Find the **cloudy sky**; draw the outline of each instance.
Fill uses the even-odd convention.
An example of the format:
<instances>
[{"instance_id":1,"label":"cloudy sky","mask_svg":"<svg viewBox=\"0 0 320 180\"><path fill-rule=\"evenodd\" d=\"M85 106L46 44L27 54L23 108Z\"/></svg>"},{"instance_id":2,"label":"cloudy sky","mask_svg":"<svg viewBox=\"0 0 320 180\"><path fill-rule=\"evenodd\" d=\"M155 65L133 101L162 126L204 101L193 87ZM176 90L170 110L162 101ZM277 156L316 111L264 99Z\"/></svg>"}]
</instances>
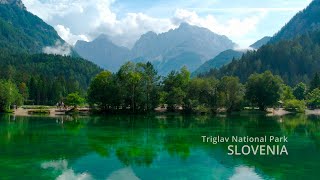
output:
<instances>
[{"instance_id":1,"label":"cloudy sky","mask_svg":"<svg viewBox=\"0 0 320 180\"><path fill-rule=\"evenodd\" d=\"M101 34L106 34L116 44L128 47L132 47L135 41L144 33L148 31L153 31L157 33L165 32L171 29L178 27L181 22L186 22L190 24L207 28L216 33L225 35L227 36L242 47L247 47L257 40L267 35L271 36L275 33L298 12L306 7L312 0L196 0L147 0L60 0L22 0L29 11L35 14L54 27L62 38L72 45L79 39L89 41Z\"/></svg>"}]
</instances>

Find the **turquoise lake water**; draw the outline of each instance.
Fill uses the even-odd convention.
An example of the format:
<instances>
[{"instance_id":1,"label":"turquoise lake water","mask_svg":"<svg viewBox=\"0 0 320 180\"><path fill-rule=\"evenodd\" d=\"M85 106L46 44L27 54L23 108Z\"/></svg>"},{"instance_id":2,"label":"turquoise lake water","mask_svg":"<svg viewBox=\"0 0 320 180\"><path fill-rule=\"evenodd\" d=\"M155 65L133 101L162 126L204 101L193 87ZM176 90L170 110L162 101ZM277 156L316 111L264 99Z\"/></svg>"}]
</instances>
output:
<instances>
[{"instance_id":1,"label":"turquoise lake water","mask_svg":"<svg viewBox=\"0 0 320 180\"><path fill-rule=\"evenodd\" d=\"M77 117L17 117L6 115L0 115L0 179L96 179L100 180L111 179L179 179L194 179L198 180L205 179L229 179L233 180L262 179L319 179L320 165L320 117L315 116L295 115L281 117L267 117L263 115L236 114L238 115L213 117L207 116L99 116ZM288 136L288 143L261 143L271 145L285 145L289 155L275 156L248 155L234 156L228 155L228 145L236 143L220 143L215 145L211 143L205 143L201 140L203 135L210 136L221 136L225 137L240 136L258 137L263 136ZM249 143L255 146L260 143Z\"/></svg>"}]
</instances>

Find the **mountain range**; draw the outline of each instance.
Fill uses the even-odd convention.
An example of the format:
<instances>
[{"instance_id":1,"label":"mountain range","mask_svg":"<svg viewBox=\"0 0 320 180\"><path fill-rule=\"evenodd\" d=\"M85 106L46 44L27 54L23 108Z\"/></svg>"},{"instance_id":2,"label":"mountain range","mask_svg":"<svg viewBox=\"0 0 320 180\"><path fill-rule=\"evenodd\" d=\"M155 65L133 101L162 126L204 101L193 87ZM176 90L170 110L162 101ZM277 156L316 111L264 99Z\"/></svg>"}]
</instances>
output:
<instances>
[{"instance_id":1,"label":"mountain range","mask_svg":"<svg viewBox=\"0 0 320 180\"><path fill-rule=\"evenodd\" d=\"M109 39L107 35L101 35L91 42L81 41L77 41L77 42L74 48L77 53L82 57L91 61L105 69L109 70L113 72L117 71L120 66L126 62L124 61L128 61L129 59L130 50L128 48L122 47L116 45L110 40Z\"/></svg>"},{"instance_id":2,"label":"mountain range","mask_svg":"<svg viewBox=\"0 0 320 180\"><path fill-rule=\"evenodd\" d=\"M192 74L193 77L199 75L207 73L212 69L218 69L225 65L229 64L232 60L236 60L242 57L242 55L251 49L238 49L240 50L234 49L229 49L227 50L222 52L212 59L209 60L202 64L199 68L195 70ZM258 49L269 42L271 38L272 37L266 36L256 42L249 47L253 49Z\"/></svg>"},{"instance_id":3,"label":"mountain range","mask_svg":"<svg viewBox=\"0 0 320 180\"><path fill-rule=\"evenodd\" d=\"M185 65L190 71L197 69L202 63L211 58L214 57L223 51L234 48L237 45L225 36L216 34L207 29L190 25L186 23L183 23L177 28L161 34L157 34L153 32L149 32L141 36L139 40L135 43L134 47L130 50L126 48L117 46L110 41L106 36L100 37L91 42L78 41L75 46L75 50L83 57L88 59L104 68L115 72L125 61L144 62L152 62L160 74L164 75L173 70L178 70Z\"/></svg>"},{"instance_id":4,"label":"mountain range","mask_svg":"<svg viewBox=\"0 0 320 180\"><path fill-rule=\"evenodd\" d=\"M219 77L225 75L235 75L245 79L248 75L265 70L269 70L284 77L288 82L293 83L302 79L306 80L311 76L310 72L314 72L317 70L307 70L299 71L304 66L301 61L308 62L312 69L319 68L317 58L319 57L317 48L320 43L317 41L318 37L316 32L320 30L320 0L314 0L308 7L296 15L277 33L272 38L266 37L256 42L251 47L259 50L246 52L233 50L236 44L225 36L216 34L207 29L183 23L178 27L167 32L159 34L153 32L149 32L141 36L132 49L121 47L116 45L109 39L107 35L101 35L91 42L78 41L75 46L75 50L83 57L105 68L114 72L126 61L142 62L151 61L162 76L173 70L178 70L185 65L191 71L195 71L201 73L206 72L213 68L220 68L222 69L211 72ZM27 11L21 0L0 0L0 48L11 53L19 52L28 53L42 53L44 48L50 46L55 46L58 42L65 43L53 28L36 16ZM301 72L295 77L294 72ZM294 66L291 64L300 64L300 66ZM315 48L310 50L310 46ZM309 51L309 55L304 53Z\"/></svg>"}]
</instances>

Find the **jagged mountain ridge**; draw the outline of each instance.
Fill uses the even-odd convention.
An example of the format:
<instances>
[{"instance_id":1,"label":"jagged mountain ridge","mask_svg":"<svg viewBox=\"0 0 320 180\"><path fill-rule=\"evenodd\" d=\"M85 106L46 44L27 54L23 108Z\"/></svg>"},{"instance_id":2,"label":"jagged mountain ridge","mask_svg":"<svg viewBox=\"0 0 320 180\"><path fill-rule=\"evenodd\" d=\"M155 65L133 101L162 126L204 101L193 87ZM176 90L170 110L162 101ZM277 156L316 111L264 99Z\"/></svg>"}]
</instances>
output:
<instances>
[{"instance_id":1,"label":"jagged mountain ridge","mask_svg":"<svg viewBox=\"0 0 320 180\"><path fill-rule=\"evenodd\" d=\"M215 56L224 50L232 48L237 45L225 36L218 35L205 28L190 25L186 23L182 23L177 29L174 29L164 33L158 34L153 32L149 32L141 36L141 38L137 41L132 49L131 53L131 57L134 58L142 57L154 59L160 56L169 55L173 57L180 51L189 52L193 52L202 55L204 60L206 60Z\"/></svg>"},{"instance_id":2,"label":"jagged mountain ridge","mask_svg":"<svg viewBox=\"0 0 320 180\"><path fill-rule=\"evenodd\" d=\"M14 5L22 9L26 9L26 8L21 0L0 0L0 4Z\"/></svg>"},{"instance_id":3,"label":"jagged mountain ridge","mask_svg":"<svg viewBox=\"0 0 320 180\"><path fill-rule=\"evenodd\" d=\"M149 32L141 36L129 53L122 47L116 46L109 40L104 43L111 47L100 46L100 47L94 45L95 41L85 43L80 41L76 44L75 48L79 54L103 67L105 67L113 72L119 68L119 64L124 63L124 61L145 62L149 61L153 63L160 74L164 75L173 70L178 70L184 66L185 66L192 72L208 59L213 57L225 50L234 48L237 45L225 36L216 34L207 29L190 25L186 23L182 23L178 28L159 34L153 32ZM79 48L82 44L86 44L86 48ZM92 50L93 47L97 47L95 51ZM116 54L121 52L123 56ZM114 48L118 50L110 50Z\"/></svg>"}]
</instances>

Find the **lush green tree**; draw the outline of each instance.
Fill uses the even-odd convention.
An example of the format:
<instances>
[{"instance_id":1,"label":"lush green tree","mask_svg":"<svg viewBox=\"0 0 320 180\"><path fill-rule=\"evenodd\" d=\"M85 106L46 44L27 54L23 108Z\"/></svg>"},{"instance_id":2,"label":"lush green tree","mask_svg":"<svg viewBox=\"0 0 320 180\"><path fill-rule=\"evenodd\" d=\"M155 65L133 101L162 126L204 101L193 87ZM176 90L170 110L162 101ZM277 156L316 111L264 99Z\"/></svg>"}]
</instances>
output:
<instances>
[{"instance_id":1,"label":"lush green tree","mask_svg":"<svg viewBox=\"0 0 320 180\"><path fill-rule=\"evenodd\" d=\"M148 63L138 63L137 65L138 71L141 75L141 88L140 88L142 92L140 102L141 100L141 105L142 109L146 111L150 111L157 107L159 105L160 91L160 76L158 76L157 72L154 67L150 62L146 62Z\"/></svg>"},{"instance_id":2,"label":"lush green tree","mask_svg":"<svg viewBox=\"0 0 320 180\"><path fill-rule=\"evenodd\" d=\"M297 98L295 99L302 100L306 98L307 88L306 84L305 84L301 82L302 83L297 84L293 90L293 95Z\"/></svg>"},{"instance_id":3,"label":"lush green tree","mask_svg":"<svg viewBox=\"0 0 320 180\"><path fill-rule=\"evenodd\" d=\"M184 106L186 105L185 100L186 102L187 93L187 89L190 79L190 72L185 68L187 67L183 67L180 71L181 72L173 71L166 77L165 78L163 82L163 89L165 93L165 101L168 105L169 110L173 110L178 106Z\"/></svg>"},{"instance_id":4,"label":"lush green tree","mask_svg":"<svg viewBox=\"0 0 320 180\"><path fill-rule=\"evenodd\" d=\"M284 84L282 84L281 93L281 98L279 98L283 101L295 99L295 96L293 95L293 91L291 87Z\"/></svg>"},{"instance_id":5,"label":"lush green tree","mask_svg":"<svg viewBox=\"0 0 320 180\"><path fill-rule=\"evenodd\" d=\"M218 87L218 105L221 107L225 107L228 111L239 110L241 109L241 104L242 106L243 99L245 92L243 85L240 83L239 78L235 77L226 76L221 79L219 84Z\"/></svg>"},{"instance_id":6,"label":"lush green tree","mask_svg":"<svg viewBox=\"0 0 320 180\"><path fill-rule=\"evenodd\" d=\"M0 112L8 111L10 110L10 106L15 105L21 105L22 103L22 99L23 99L21 94L19 94L19 91L15 84L10 81L0 80Z\"/></svg>"},{"instance_id":7,"label":"lush green tree","mask_svg":"<svg viewBox=\"0 0 320 180\"><path fill-rule=\"evenodd\" d=\"M289 111L295 111L301 113L305 112L306 107L306 103L303 100L291 99L284 102L284 108Z\"/></svg>"},{"instance_id":8,"label":"lush green tree","mask_svg":"<svg viewBox=\"0 0 320 180\"><path fill-rule=\"evenodd\" d=\"M310 83L310 91L311 91L317 88L320 88L320 78L318 73L316 73L313 78L311 82Z\"/></svg>"},{"instance_id":9,"label":"lush green tree","mask_svg":"<svg viewBox=\"0 0 320 180\"><path fill-rule=\"evenodd\" d=\"M121 66L121 67L117 73L117 77L119 78L122 90L122 92L124 100L124 106L126 107L130 107L131 111L134 112L140 107L139 102L140 104L139 99L141 99L142 94L141 87L142 75L138 70L138 65L132 62L128 62Z\"/></svg>"},{"instance_id":10,"label":"lush green tree","mask_svg":"<svg viewBox=\"0 0 320 180\"><path fill-rule=\"evenodd\" d=\"M22 96L24 100L24 101L28 99L29 95L29 91L26 83L22 82L21 82L18 87L19 91L19 92Z\"/></svg>"},{"instance_id":11,"label":"lush green tree","mask_svg":"<svg viewBox=\"0 0 320 180\"><path fill-rule=\"evenodd\" d=\"M204 107L201 109L208 108L212 110L216 107L217 86L219 81L213 78L195 78L190 80L190 82L188 86L188 90L186 100L186 108L191 109L189 110L198 109L201 107Z\"/></svg>"},{"instance_id":12,"label":"lush green tree","mask_svg":"<svg viewBox=\"0 0 320 180\"><path fill-rule=\"evenodd\" d=\"M316 88L318 89L315 89L311 92L308 94L307 99L308 106L312 108L320 108L320 88Z\"/></svg>"},{"instance_id":13,"label":"lush green tree","mask_svg":"<svg viewBox=\"0 0 320 180\"><path fill-rule=\"evenodd\" d=\"M131 112L144 112L152 110L159 105L160 95L160 77L158 76L156 71L151 63L138 63L128 62L123 65L116 74L112 74L109 72L103 72L96 76L91 83L88 92L88 99L90 104L95 104L99 105L101 110L118 110L120 109L125 110L130 108Z\"/></svg>"},{"instance_id":14,"label":"lush green tree","mask_svg":"<svg viewBox=\"0 0 320 180\"><path fill-rule=\"evenodd\" d=\"M103 71L95 77L92 81L88 90L88 102L93 105L93 104L97 104L100 108L101 110L106 111L117 105L117 103L120 103L118 87L115 81L115 77L113 76L111 72L105 71Z\"/></svg>"},{"instance_id":15,"label":"lush green tree","mask_svg":"<svg viewBox=\"0 0 320 180\"><path fill-rule=\"evenodd\" d=\"M275 76L269 71L264 72L266 73L260 74L254 74L250 76L246 85L246 97L252 104L253 105L257 105L260 109L261 110L266 110L267 106L275 106L280 99L280 97L282 82L281 78L279 76Z\"/></svg>"},{"instance_id":16,"label":"lush green tree","mask_svg":"<svg viewBox=\"0 0 320 180\"><path fill-rule=\"evenodd\" d=\"M73 92L78 92L83 96L84 96L92 78L102 70L91 62L78 58L66 57L62 56L41 54L25 54L23 53L13 54L9 51L0 48L0 77L10 81L17 85L18 89L25 99L25 102L31 104L37 104L54 105L64 97Z\"/></svg>"},{"instance_id":17,"label":"lush green tree","mask_svg":"<svg viewBox=\"0 0 320 180\"><path fill-rule=\"evenodd\" d=\"M76 108L80 105L82 105L85 101L85 99L79 95L79 92L74 92L76 93L72 93L68 94L68 96L66 98L65 104L69 106L74 106Z\"/></svg>"}]
</instances>

